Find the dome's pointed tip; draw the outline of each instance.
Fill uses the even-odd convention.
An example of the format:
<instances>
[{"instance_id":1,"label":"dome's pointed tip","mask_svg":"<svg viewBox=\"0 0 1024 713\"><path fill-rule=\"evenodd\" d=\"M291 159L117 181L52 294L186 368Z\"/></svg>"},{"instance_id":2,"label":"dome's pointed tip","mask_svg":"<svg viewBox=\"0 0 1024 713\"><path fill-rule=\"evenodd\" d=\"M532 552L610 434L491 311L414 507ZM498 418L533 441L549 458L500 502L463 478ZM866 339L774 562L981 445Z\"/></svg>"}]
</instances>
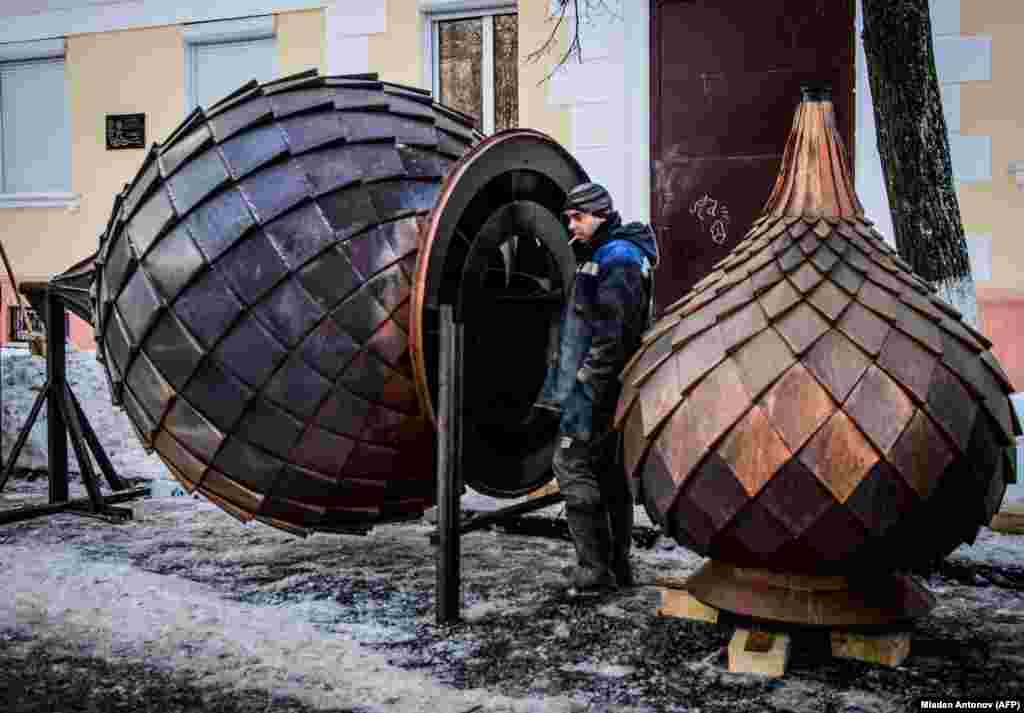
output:
<instances>
[{"instance_id":1,"label":"dome's pointed tip","mask_svg":"<svg viewBox=\"0 0 1024 713\"><path fill-rule=\"evenodd\" d=\"M801 85L802 100L796 111L777 180L763 211L767 215L804 217L813 212L815 218L858 218L864 216L864 211L855 190L845 147L836 128L830 84L822 82L808 82Z\"/></svg>"}]
</instances>

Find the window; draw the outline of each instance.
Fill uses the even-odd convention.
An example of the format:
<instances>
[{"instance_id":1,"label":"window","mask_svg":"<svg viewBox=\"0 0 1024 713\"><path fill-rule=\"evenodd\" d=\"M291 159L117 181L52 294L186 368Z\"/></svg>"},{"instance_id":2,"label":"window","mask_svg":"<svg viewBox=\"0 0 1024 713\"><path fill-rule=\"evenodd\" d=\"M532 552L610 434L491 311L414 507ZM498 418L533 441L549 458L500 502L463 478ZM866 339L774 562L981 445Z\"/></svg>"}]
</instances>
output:
<instances>
[{"instance_id":1,"label":"window","mask_svg":"<svg viewBox=\"0 0 1024 713\"><path fill-rule=\"evenodd\" d=\"M71 146L69 112L65 87L64 40L14 44L0 48L0 194L45 194L54 199L69 199L71 186Z\"/></svg>"},{"instance_id":2,"label":"window","mask_svg":"<svg viewBox=\"0 0 1024 713\"><path fill-rule=\"evenodd\" d=\"M186 44L186 113L199 106L207 108L253 79L263 82L273 79L276 74L276 56L277 50L272 16L188 24L183 29Z\"/></svg>"},{"instance_id":3,"label":"window","mask_svg":"<svg viewBox=\"0 0 1024 713\"><path fill-rule=\"evenodd\" d=\"M513 5L507 8L484 12L438 12L429 14L427 45L428 49L430 82L435 97L442 103L475 117L477 128L488 134L518 125L518 19Z\"/></svg>"}]
</instances>

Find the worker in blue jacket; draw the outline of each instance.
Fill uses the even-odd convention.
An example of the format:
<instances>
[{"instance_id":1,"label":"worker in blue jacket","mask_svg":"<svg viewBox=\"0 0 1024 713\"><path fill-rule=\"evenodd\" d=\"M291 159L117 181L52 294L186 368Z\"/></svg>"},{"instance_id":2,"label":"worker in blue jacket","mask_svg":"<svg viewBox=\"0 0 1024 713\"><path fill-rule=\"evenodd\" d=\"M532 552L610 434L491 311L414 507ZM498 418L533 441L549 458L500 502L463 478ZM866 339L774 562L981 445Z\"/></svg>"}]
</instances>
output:
<instances>
[{"instance_id":1,"label":"worker in blue jacket","mask_svg":"<svg viewBox=\"0 0 1024 713\"><path fill-rule=\"evenodd\" d=\"M564 208L578 267L562 320L557 354L553 354L545 385L535 408L559 413L559 435L552 466L566 505L566 516L576 551L578 563L565 569L569 587L581 593L633 586L633 575L629 560L634 503L619 455L618 434L612 431L613 416L621 389L619 373L638 348L652 317L653 268L657 266L658 252L653 230L643 223L623 224L607 190L597 183L584 183L570 190Z\"/></svg>"}]
</instances>

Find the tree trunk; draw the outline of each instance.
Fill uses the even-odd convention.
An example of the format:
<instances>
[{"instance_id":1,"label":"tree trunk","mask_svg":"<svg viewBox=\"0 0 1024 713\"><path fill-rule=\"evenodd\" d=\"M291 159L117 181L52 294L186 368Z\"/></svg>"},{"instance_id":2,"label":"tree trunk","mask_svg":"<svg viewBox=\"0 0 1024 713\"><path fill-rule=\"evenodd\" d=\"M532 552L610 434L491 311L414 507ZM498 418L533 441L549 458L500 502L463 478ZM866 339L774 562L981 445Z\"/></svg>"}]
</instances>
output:
<instances>
[{"instance_id":1,"label":"tree trunk","mask_svg":"<svg viewBox=\"0 0 1024 713\"><path fill-rule=\"evenodd\" d=\"M945 299L961 310L969 321L978 326L975 292L957 197L953 183L948 138L934 62L928 0L863 0L864 28L863 38L877 129L877 141L891 209L897 250L919 275L934 283Z\"/></svg>"},{"instance_id":2,"label":"tree trunk","mask_svg":"<svg viewBox=\"0 0 1024 713\"><path fill-rule=\"evenodd\" d=\"M976 299L958 201L953 182L948 137L934 60L928 0L863 0L864 33L863 38L877 130L877 142L887 189L898 252L920 276L934 283L944 298L963 312L966 319L977 327Z\"/></svg>"}]
</instances>

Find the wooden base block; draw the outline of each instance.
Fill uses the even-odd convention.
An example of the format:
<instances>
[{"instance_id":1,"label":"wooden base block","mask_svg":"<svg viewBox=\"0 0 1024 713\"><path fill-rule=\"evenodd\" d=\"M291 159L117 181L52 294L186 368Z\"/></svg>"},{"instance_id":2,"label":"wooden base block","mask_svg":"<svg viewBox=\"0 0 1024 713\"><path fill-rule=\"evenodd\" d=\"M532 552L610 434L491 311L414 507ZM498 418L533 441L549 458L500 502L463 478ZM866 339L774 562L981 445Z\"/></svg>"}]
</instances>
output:
<instances>
[{"instance_id":1,"label":"wooden base block","mask_svg":"<svg viewBox=\"0 0 1024 713\"><path fill-rule=\"evenodd\" d=\"M705 604L694 597L688 592L682 589L661 586L659 589L661 593L661 605L657 612L658 616L668 616L712 623L718 623L718 610Z\"/></svg>"},{"instance_id":2,"label":"wooden base block","mask_svg":"<svg viewBox=\"0 0 1024 713\"><path fill-rule=\"evenodd\" d=\"M729 671L735 673L749 673L767 676L780 677L784 675L788 662L790 646L790 638L787 634L743 629L736 629L728 648Z\"/></svg>"},{"instance_id":3,"label":"wooden base block","mask_svg":"<svg viewBox=\"0 0 1024 713\"><path fill-rule=\"evenodd\" d=\"M1003 507L993 518L989 526L992 530L1007 534L1024 534L1024 504L1020 503L1014 503Z\"/></svg>"},{"instance_id":4,"label":"wooden base block","mask_svg":"<svg viewBox=\"0 0 1024 713\"><path fill-rule=\"evenodd\" d=\"M839 658L848 658L895 667L900 665L908 657L910 650L910 633L904 632L881 635L870 635L841 631L830 632L832 655Z\"/></svg>"},{"instance_id":5,"label":"wooden base block","mask_svg":"<svg viewBox=\"0 0 1024 713\"><path fill-rule=\"evenodd\" d=\"M542 497L541 496L559 492L559 488L557 480L553 479L551 481L537 489L532 491L527 494L528 498Z\"/></svg>"}]
</instances>

